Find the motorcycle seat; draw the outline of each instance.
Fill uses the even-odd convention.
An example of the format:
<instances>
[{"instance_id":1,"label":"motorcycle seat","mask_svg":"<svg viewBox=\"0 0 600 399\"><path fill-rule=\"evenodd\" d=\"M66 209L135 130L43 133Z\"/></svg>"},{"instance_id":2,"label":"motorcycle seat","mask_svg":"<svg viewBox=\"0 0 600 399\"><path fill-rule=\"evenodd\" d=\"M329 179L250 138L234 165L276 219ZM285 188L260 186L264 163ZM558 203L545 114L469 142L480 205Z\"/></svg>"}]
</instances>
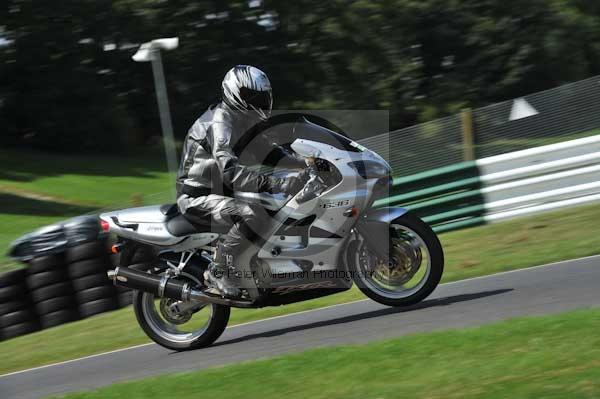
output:
<instances>
[{"instance_id":1,"label":"motorcycle seat","mask_svg":"<svg viewBox=\"0 0 600 399\"><path fill-rule=\"evenodd\" d=\"M168 232L174 236L179 237L195 234L212 232L212 233L226 234L230 228L227 226L215 223L211 223L210 216L202 223L193 223L186 218L177 210L177 213L167 221L166 228Z\"/></svg>"},{"instance_id":2,"label":"motorcycle seat","mask_svg":"<svg viewBox=\"0 0 600 399\"><path fill-rule=\"evenodd\" d=\"M180 213L179 210L178 206L175 202L171 204L165 204L160 206L160 212L164 215L168 217L176 216L176 215Z\"/></svg>"}]
</instances>

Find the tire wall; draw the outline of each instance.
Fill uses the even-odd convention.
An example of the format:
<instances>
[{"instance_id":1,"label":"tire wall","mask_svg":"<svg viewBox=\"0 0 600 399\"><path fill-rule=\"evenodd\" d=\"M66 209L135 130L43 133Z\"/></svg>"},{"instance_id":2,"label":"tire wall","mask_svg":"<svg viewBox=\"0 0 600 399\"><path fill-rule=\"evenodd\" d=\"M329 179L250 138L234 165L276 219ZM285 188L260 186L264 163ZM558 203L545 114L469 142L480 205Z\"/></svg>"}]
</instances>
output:
<instances>
[{"instance_id":1,"label":"tire wall","mask_svg":"<svg viewBox=\"0 0 600 399\"><path fill-rule=\"evenodd\" d=\"M43 329L52 327L123 307L131 304L132 292L122 287L114 287L107 276L107 270L112 267L109 255L106 237L99 237L94 240L67 247L60 252L36 256L24 263L24 268L0 274L0 340L5 340Z\"/></svg>"}]
</instances>

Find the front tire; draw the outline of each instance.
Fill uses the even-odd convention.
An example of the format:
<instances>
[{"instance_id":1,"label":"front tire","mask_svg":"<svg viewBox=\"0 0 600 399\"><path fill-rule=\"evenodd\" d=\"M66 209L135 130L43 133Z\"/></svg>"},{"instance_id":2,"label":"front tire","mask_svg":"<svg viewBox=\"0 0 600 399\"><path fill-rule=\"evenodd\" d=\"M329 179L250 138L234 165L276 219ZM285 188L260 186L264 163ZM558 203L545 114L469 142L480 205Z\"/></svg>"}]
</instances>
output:
<instances>
[{"instance_id":1,"label":"front tire","mask_svg":"<svg viewBox=\"0 0 600 399\"><path fill-rule=\"evenodd\" d=\"M354 281L362 292L371 299L382 304L395 307L403 307L413 305L420 302L432 293L439 283L443 274L444 260L442 247L434 231L416 215L409 212L390 222L390 241L388 257L384 263L368 246L365 240L354 241L349 248L349 266ZM395 268L401 271L394 274Z\"/></svg>"}]
</instances>

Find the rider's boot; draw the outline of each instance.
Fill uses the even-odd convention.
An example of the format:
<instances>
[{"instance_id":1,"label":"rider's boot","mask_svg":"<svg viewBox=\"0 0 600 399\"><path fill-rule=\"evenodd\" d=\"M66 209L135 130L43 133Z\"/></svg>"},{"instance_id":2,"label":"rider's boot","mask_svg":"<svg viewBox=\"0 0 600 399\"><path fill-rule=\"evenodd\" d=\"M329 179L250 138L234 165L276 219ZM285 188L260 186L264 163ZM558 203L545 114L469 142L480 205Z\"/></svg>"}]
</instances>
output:
<instances>
[{"instance_id":1,"label":"rider's boot","mask_svg":"<svg viewBox=\"0 0 600 399\"><path fill-rule=\"evenodd\" d=\"M242 276L241 272L235 267L234 260L234 255L229 251L225 245L219 243L216 248L214 260L209 266L207 270L204 274L205 281L210 288L209 292L225 297L234 298L238 298L241 293L240 289Z\"/></svg>"}]
</instances>

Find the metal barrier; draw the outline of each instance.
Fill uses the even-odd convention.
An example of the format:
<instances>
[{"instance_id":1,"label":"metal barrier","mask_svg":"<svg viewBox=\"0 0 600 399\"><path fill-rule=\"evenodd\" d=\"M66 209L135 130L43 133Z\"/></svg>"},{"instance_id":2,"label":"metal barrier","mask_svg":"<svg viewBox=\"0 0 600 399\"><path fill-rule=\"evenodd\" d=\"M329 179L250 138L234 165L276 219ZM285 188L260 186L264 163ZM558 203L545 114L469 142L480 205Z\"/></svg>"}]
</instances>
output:
<instances>
[{"instance_id":1,"label":"metal barrier","mask_svg":"<svg viewBox=\"0 0 600 399\"><path fill-rule=\"evenodd\" d=\"M413 211L431 225L439 232L451 230L455 228L471 226L483 223L484 201L481 192L481 182L479 169L475 161L464 162L405 177L394 179L391 191L390 197L376 201L375 206L401 205Z\"/></svg>"},{"instance_id":2,"label":"metal barrier","mask_svg":"<svg viewBox=\"0 0 600 399\"><path fill-rule=\"evenodd\" d=\"M395 179L389 198L377 201L374 206L401 205L412 210L433 226L437 232L442 232L579 204L591 203L600 200L600 135L548 145L457 164Z\"/></svg>"},{"instance_id":3,"label":"metal barrier","mask_svg":"<svg viewBox=\"0 0 600 399\"><path fill-rule=\"evenodd\" d=\"M486 210L485 221L496 221L546 210L550 210L577 204L582 204L596 201L600 190L600 135L588 137L481 159L476 162L481 173L482 189Z\"/></svg>"}]
</instances>

